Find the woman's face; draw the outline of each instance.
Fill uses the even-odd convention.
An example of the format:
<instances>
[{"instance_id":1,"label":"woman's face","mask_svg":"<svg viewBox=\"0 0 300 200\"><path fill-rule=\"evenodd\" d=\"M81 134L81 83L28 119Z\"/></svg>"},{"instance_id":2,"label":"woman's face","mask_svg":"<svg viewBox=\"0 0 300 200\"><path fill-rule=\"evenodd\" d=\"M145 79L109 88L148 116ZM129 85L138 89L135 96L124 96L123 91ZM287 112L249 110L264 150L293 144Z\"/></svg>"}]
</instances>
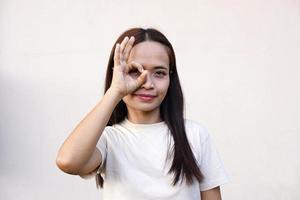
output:
<instances>
[{"instance_id":1,"label":"woman's face","mask_svg":"<svg viewBox=\"0 0 300 200\"><path fill-rule=\"evenodd\" d=\"M169 59L166 48L165 46L157 42L151 41L144 41L134 46L131 51L128 62L134 61L142 65L145 70L148 70L148 72L145 83L140 86L136 91L123 97L123 101L126 103L129 113L130 110L135 111L144 111L148 112L150 111L159 110L161 104L167 93L170 81L169 72ZM129 73L130 76L137 77L141 74L136 70ZM150 97L146 97L142 95L150 95Z\"/></svg>"}]
</instances>

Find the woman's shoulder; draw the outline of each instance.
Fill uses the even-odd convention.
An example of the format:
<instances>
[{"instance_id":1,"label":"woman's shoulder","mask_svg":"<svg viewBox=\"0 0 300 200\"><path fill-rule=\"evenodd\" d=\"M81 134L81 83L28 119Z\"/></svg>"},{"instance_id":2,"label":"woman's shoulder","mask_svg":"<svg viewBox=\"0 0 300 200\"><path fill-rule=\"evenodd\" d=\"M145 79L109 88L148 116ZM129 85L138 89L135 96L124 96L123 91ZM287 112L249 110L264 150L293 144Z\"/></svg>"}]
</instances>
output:
<instances>
[{"instance_id":1,"label":"woman's shoulder","mask_svg":"<svg viewBox=\"0 0 300 200\"><path fill-rule=\"evenodd\" d=\"M110 137L116 133L117 129L114 124L113 126L108 125L106 126L105 127L102 133L102 137Z\"/></svg>"},{"instance_id":2,"label":"woman's shoulder","mask_svg":"<svg viewBox=\"0 0 300 200\"><path fill-rule=\"evenodd\" d=\"M194 139L198 139L202 142L201 143L207 139L209 135L209 133L206 127L202 122L191 119L185 118L185 124L186 132L188 136Z\"/></svg>"}]
</instances>

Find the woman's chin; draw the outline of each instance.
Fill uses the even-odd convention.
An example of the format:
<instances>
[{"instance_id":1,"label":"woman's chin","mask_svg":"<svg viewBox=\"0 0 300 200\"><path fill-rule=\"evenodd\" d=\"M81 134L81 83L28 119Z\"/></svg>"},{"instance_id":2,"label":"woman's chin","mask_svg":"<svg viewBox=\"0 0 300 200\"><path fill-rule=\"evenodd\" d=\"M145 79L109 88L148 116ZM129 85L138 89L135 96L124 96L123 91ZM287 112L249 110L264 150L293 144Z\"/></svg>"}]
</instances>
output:
<instances>
[{"instance_id":1,"label":"woman's chin","mask_svg":"<svg viewBox=\"0 0 300 200\"><path fill-rule=\"evenodd\" d=\"M137 111L148 112L152 112L156 110L156 109L160 109L158 107L151 105L136 105L133 107L131 107L132 110Z\"/></svg>"}]
</instances>

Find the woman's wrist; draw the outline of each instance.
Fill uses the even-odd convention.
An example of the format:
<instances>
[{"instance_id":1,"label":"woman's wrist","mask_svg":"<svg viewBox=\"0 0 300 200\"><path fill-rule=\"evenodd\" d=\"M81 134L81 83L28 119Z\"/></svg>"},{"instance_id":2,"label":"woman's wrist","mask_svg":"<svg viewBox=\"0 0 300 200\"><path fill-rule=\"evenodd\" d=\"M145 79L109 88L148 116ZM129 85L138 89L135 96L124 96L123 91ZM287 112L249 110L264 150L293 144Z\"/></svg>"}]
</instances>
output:
<instances>
[{"instance_id":1,"label":"woman's wrist","mask_svg":"<svg viewBox=\"0 0 300 200\"><path fill-rule=\"evenodd\" d=\"M109 88L106 92L105 94L108 94L119 101L123 98L124 95L118 90L113 88Z\"/></svg>"}]
</instances>

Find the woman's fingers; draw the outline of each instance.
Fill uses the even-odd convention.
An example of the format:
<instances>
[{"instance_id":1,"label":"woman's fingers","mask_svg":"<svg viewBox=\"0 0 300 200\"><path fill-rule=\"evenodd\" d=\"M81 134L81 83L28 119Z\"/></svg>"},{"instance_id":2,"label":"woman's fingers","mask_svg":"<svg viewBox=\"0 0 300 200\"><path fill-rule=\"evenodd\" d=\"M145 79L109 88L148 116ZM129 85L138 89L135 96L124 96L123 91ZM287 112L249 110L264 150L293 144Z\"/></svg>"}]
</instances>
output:
<instances>
[{"instance_id":1,"label":"woman's fingers","mask_svg":"<svg viewBox=\"0 0 300 200\"><path fill-rule=\"evenodd\" d=\"M143 66L141 64L134 61L132 61L131 64L132 65L135 67L142 73L144 70Z\"/></svg>"},{"instance_id":2,"label":"woman's fingers","mask_svg":"<svg viewBox=\"0 0 300 200\"><path fill-rule=\"evenodd\" d=\"M138 88L139 87L146 82L146 78L148 71L146 70L145 69L137 79L136 80Z\"/></svg>"},{"instance_id":3,"label":"woman's fingers","mask_svg":"<svg viewBox=\"0 0 300 200\"><path fill-rule=\"evenodd\" d=\"M132 36L129 38L127 35L123 40L120 45L120 54L119 59L120 57L120 63L123 64L127 63L128 58L134 42L135 40L136 39Z\"/></svg>"},{"instance_id":4,"label":"woman's fingers","mask_svg":"<svg viewBox=\"0 0 300 200\"><path fill-rule=\"evenodd\" d=\"M126 46L127 42L128 44L129 38L127 35L123 40L120 45L120 60L121 64L127 61L125 60L124 56L124 50Z\"/></svg>"},{"instance_id":5,"label":"woman's fingers","mask_svg":"<svg viewBox=\"0 0 300 200\"><path fill-rule=\"evenodd\" d=\"M130 37L126 36L121 43L120 48L121 53L123 53L123 51L129 39L129 38Z\"/></svg>"},{"instance_id":6,"label":"woman's fingers","mask_svg":"<svg viewBox=\"0 0 300 200\"><path fill-rule=\"evenodd\" d=\"M149 72L146 70L144 70L143 66L140 64L136 62L132 61L129 66L130 66L131 70L133 68L138 69L138 70L140 73L136 79L135 80L138 88L139 87L144 83L145 83L147 74Z\"/></svg>"},{"instance_id":7,"label":"woman's fingers","mask_svg":"<svg viewBox=\"0 0 300 200\"><path fill-rule=\"evenodd\" d=\"M116 44L114 52L114 65L117 66L123 66L121 67L126 69L124 70L128 72L131 67L127 64L128 58L134 42L135 40L135 39L132 35L130 38L127 36L122 40L121 44L119 43ZM139 66L139 69L142 69L142 66Z\"/></svg>"},{"instance_id":8,"label":"woman's fingers","mask_svg":"<svg viewBox=\"0 0 300 200\"><path fill-rule=\"evenodd\" d=\"M131 36L127 43L123 52L125 62L126 61L127 61L129 57L131 49L132 49L135 39L134 36Z\"/></svg>"},{"instance_id":9,"label":"woman's fingers","mask_svg":"<svg viewBox=\"0 0 300 200\"><path fill-rule=\"evenodd\" d=\"M118 42L115 47L114 56L114 65L116 66L120 65L120 45Z\"/></svg>"},{"instance_id":10,"label":"woman's fingers","mask_svg":"<svg viewBox=\"0 0 300 200\"><path fill-rule=\"evenodd\" d=\"M127 73L131 70L135 69L139 69L137 70L142 73L144 70L144 69L142 65L134 61L133 61L128 64L126 69L125 70L126 74Z\"/></svg>"}]
</instances>

